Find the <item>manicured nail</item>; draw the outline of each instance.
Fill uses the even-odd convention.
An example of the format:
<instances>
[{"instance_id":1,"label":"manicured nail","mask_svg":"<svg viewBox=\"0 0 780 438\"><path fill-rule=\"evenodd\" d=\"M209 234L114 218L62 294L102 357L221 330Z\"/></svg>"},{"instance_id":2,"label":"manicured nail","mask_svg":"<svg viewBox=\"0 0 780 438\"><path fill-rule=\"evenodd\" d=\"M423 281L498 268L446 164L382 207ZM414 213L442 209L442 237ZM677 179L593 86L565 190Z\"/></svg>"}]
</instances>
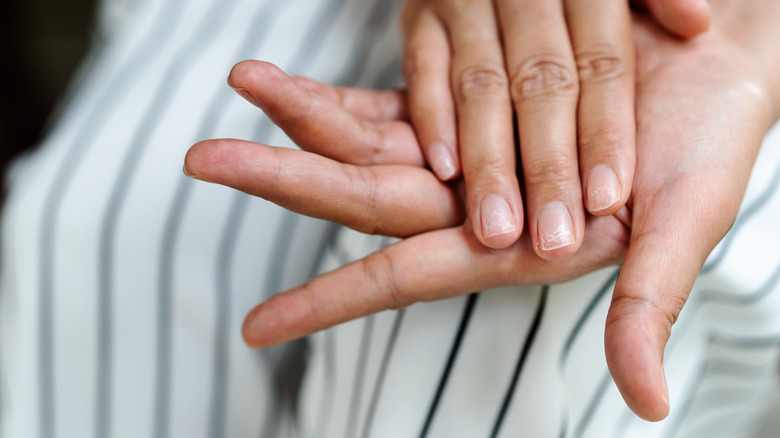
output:
<instances>
[{"instance_id":1,"label":"manicured nail","mask_svg":"<svg viewBox=\"0 0 780 438\"><path fill-rule=\"evenodd\" d=\"M544 251L550 251L568 246L574 244L575 240L571 216L567 208L562 203L554 202L546 205L540 213L537 226L539 247Z\"/></svg>"},{"instance_id":2,"label":"manicured nail","mask_svg":"<svg viewBox=\"0 0 780 438\"><path fill-rule=\"evenodd\" d=\"M505 198L499 195L491 194L482 200L480 211L482 225L483 237L488 238L500 235L511 233L516 231L515 219L511 209Z\"/></svg>"},{"instance_id":3,"label":"manicured nail","mask_svg":"<svg viewBox=\"0 0 780 438\"><path fill-rule=\"evenodd\" d=\"M620 188L618 179L615 173L610 167L604 166L597 166L591 170L587 180L587 202L588 210L592 212L600 211L609 208L620 199Z\"/></svg>"},{"instance_id":4,"label":"manicured nail","mask_svg":"<svg viewBox=\"0 0 780 438\"><path fill-rule=\"evenodd\" d=\"M433 142L428 149L428 153L431 167L440 180L446 181L454 177L456 173L453 157L446 145L441 142Z\"/></svg>"}]
</instances>

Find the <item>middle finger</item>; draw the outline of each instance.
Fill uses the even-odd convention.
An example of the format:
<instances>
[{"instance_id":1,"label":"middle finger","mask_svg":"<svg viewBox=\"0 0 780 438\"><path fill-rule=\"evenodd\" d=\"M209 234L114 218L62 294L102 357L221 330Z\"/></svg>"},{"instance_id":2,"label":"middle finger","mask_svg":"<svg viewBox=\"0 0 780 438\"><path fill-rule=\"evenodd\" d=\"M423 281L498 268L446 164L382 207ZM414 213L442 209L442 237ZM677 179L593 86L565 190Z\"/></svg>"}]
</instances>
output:
<instances>
[{"instance_id":1,"label":"middle finger","mask_svg":"<svg viewBox=\"0 0 780 438\"><path fill-rule=\"evenodd\" d=\"M499 0L497 4L504 38L507 66L510 77L510 90L518 122L522 166L526 188L528 222L532 241L537 254L546 259L557 259L571 256L579 247L583 239L584 219L577 156L576 129L576 114L579 88L577 72L561 1L515 0Z\"/></svg>"}]
</instances>

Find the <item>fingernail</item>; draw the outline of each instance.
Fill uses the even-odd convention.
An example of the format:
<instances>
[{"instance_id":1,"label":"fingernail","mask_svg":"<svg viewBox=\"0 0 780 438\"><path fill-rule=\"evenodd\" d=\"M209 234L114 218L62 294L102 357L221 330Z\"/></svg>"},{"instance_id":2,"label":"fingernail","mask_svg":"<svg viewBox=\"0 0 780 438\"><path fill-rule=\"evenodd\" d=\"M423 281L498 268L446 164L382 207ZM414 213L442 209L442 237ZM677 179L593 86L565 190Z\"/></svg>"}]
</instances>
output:
<instances>
[{"instance_id":1,"label":"fingernail","mask_svg":"<svg viewBox=\"0 0 780 438\"><path fill-rule=\"evenodd\" d=\"M197 176L188 171L185 164L182 168L183 174L187 177L194 178L192 179L197 179Z\"/></svg>"},{"instance_id":2,"label":"fingernail","mask_svg":"<svg viewBox=\"0 0 780 438\"><path fill-rule=\"evenodd\" d=\"M609 166L597 166L590 171L587 182L587 200L588 210L592 212L600 211L608 208L620 199L620 188L618 179L614 171Z\"/></svg>"},{"instance_id":3,"label":"fingernail","mask_svg":"<svg viewBox=\"0 0 780 438\"><path fill-rule=\"evenodd\" d=\"M482 201L480 210L482 226L483 237L488 238L504 234L511 233L516 231L516 227L513 213L506 199L499 195L491 194Z\"/></svg>"},{"instance_id":4,"label":"fingernail","mask_svg":"<svg viewBox=\"0 0 780 438\"><path fill-rule=\"evenodd\" d=\"M440 180L448 180L455 176L456 171L453 157L446 145L441 142L433 142L428 149L428 153L431 167Z\"/></svg>"},{"instance_id":5,"label":"fingernail","mask_svg":"<svg viewBox=\"0 0 780 438\"><path fill-rule=\"evenodd\" d=\"M568 246L575 243L573 228L573 223L568 209L561 203L557 202L553 202L546 205L539 215L537 228L539 245L542 251L550 251Z\"/></svg>"},{"instance_id":6,"label":"fingernail","mask_svg":"<svg viewBox=\"0 0 780 438\"><path fill-rule=\"evenodd\" d=\"M261 102L258 100L250 93L245 89L243 88L235 88L231 87L233 90L243 98L252 104L260 108L264 108Z\"/></svg>"},{"instance_id":7,"label":"fingernail","mask_svg":"<svg viewBox=\"0 0 780 438\"><path fill-rule=\"evenodd\" d=\"M662 366L661 368L662 380L661 397L667 408L668 409L669 408L668 389L668 385L665 373Z\"/></svg>"}]
</instances>

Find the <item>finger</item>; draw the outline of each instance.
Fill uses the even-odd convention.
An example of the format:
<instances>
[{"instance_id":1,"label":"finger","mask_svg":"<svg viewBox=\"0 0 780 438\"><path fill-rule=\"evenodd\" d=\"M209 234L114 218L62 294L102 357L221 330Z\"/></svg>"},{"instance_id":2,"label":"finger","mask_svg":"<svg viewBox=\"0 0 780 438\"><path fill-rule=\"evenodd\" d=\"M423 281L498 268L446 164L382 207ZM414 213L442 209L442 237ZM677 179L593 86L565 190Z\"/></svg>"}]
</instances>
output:
<instances>
[{"instance_id":1,"label":"finger","mask_svg":"<svg viewBox=\"0 0 780 438\"><path fill-rule=\"evenodd\" d=\"M406 236L462 223L461 207L454 192L425 169L408 166L385 166L361 167L342 164L318 155L286 148L276 148L246 141L228 139L203 141L192 147L185 157L185 174L198 179L228 186L265 199L298 213L336 222L366 233L400 236Z\"/></svg>"},{"instance_id":2,"label":"finger","mask_svg":"<svg viewBox=\"0 0 780 438\"><path fill-rule=\"evenodd\" d=\"M407 121L409 117L407 109L408 108L406 92L400 89L386 90L375 90L345 87L335 87L303 76L295 76L290 79L298 85L322 96L334 102L339 106L357 117L377 121L385 121L396 120Z\"/></svg>"},{"instance_id":3,"label":"finger","mask_svg":"<svg viewBox=\"0 0 780 438\"><path fill-rule=\"evenodd\" d=\"M566 0L566 14L576 61L580 85L580 91L577 120L581 183L586 208L593 214L602 215L613 214L625 205L629 196L635 168L634 57L630 10L624 2L609 0L594 0L588 1ZM602 26L605 21L611 25Z\"/></svg>"},{"instance_id":4,"label":"finger","mask_svg":"<svg viewBox=\"0 0 780 438\"><path fill-rule=\"evenodd\" d=\"M460 175L460 160L457 148L455 120L455 111L449 79L450 71L450 49L445 28L430 8L424 7L413 21L406 35L403 65L409 96L411 119L430 166L441 180L450 180Z\"/></svg>"},{"instance_id":5,"label":"finger","mask_svg":"<svg viewBox=\"0 0 780 438\"><path fill-rule=\"evenodd\" d=\"M667 416L669 411L668 391L663 368L663 353L673 325L684 305L706 257L730 227L738 207L738 201L729 206L725 199L740 199L739 189L729 190L691 191L688 187L700 187L703 182L690 178L666 178L665 185L651 196L641 196L634 201L632 235L628 251L615 287L606 323L605 340L606 359L611 375L627 404L637 415L649 421L658 421ZM715 187L718 176L713 174L712 180L703 185ZM724 199L713 202L720 195Z\"/></svg>"},{"instance_id":6,"label":"finger","mask_svg":"<svg viewBox=\"0 0 780 438\"><path fill-rule=\"evenodd\" d=\"M633 2L647 8L658 23L671 33L682 38L692 38L704 32L709 28L711 16L710 6L706 0L643 0Z\"/></svg>"},{"instance_id":7,"label":"finger","mask_svg":"<svg viewBox=\"0 0 780 438\"><path fill-rule=\"evenodd\" d=\"M560 263L548 262L536 256L527 238L523 238L510 248L499 250L488 249L478 241L469 228L465 226L421 234L385 248L367 257L315 278L303 285L275 296L253 309L245 319L242 332L247 345L256 348L267 347L316 332L343 322L389 309L397 309L419 302L438 300L509 284L535 284L564 281L616 262L622 256L627 238L625 228L613 217L596 217L591 229L592 245L588 245L575 257Z\"/></svg>"},{"instance_id":8,"label":"finger","mask_svg":"<svg viewBox=\"0 0 780 438\"><path fill-rule=\"evenodd\" d=\"M372 121L358 118L334 102L318 94L299 86L274 65L259 61L244 61L234 66L228 79L229 85L245 98L260 108L301 148L345 162L355 164L372 164L381 163L404 164L422 166L424 162L414 133L407 123L396 121Z\"/></svg>"},{"instance_id":9,"label":"finger","mask_svg":"<svg viewBox=\"0 0 780 438\"><path fill-rule=\"evenodd\" d=\"M498 4L504 37L508 70L511 78L510 88L515 110L517 114L529 229L537 254L545 259L561 259L573 255L581 245L585 220L578 167L576 137L576 113L578 94L577 72L566 26L561 2L528 0L499 0Z\"/></svg>"},{"instance_id":10,"label":"finger","mask_svg":"<svg viewBox=\"0 0 780 438\"><path fill-rule=\"evenodd\" d=\"M452 83L457 108L459 144L468 200L468 211L474 228L474 232L482 243L491 248L502 248L512 244L520 235L523 224L523 210L516 173L516 157L510 100L499 35L491 2L447 2L441 13L443 20L447 25L453 48Z\"/></svg>"}]
</instances>

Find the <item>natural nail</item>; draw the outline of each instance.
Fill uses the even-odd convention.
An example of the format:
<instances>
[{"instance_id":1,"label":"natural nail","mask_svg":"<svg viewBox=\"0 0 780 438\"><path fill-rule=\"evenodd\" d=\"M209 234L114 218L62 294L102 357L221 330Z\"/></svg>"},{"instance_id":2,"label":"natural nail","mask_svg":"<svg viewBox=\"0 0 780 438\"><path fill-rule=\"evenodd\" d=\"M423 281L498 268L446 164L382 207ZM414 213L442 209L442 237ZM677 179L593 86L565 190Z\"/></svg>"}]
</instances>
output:
<instances>
[{"instance_id":1,"label":"natural nail","mask_svg":"<svg viewBox=\"0 0 780 438\"><path fill-rule=\"evenodd\" d=\"M505 198L499 195L491 194L482 200L480 211L483 234L485 238L511 233L516 231L515 219L511 209Z\"/></svg>"},{"instance_id":2,"label":"natural nail","mask_svg":"<svg viewBox=\"0 0 780 438\"><path fill-rule=\"evenodd\" d=\"M550 251L568 246L575 243L575 239L573 229L573 223L568 209L561 203L557 202L553 202L546 205L540 213L537 226L539 247L544 251Z\"/></svg>"},{"instance_id":3,"label":"natural nail","mask_svg":"<svg viewBox=\"0 0 780 438\"><path fill-rule=\"evenodd\" d=\"M587 180L587 202L588 210L592 212L600 211L609 208L621 198L619 182L615 172L610 168L606 166L598 166L591 170Z\"/></svg>"},{"instance_id":4,"label":"natural nail","mask_svg":"<svg viewBox=\"0 0 780 438\"><path fill-rule=\"evenodd\" d=\"M243 88L238 88L230 87L243 98L252 104L262 109L263 107L262 103L258 100L247 90Z\"/></svg>"},{"instance_id":5,"label":"natural nail","mask_svg":"<svg viewBox=\"0 0 780 438\"><path fill-rule=\"evenodd\" d=\"M433 142L428 149L428 153L431 167L440 180L448 180L454 177L456 173L456 170L454 164L454 158L445 144L441 142Z\"/></svg>"}]
</instances>

